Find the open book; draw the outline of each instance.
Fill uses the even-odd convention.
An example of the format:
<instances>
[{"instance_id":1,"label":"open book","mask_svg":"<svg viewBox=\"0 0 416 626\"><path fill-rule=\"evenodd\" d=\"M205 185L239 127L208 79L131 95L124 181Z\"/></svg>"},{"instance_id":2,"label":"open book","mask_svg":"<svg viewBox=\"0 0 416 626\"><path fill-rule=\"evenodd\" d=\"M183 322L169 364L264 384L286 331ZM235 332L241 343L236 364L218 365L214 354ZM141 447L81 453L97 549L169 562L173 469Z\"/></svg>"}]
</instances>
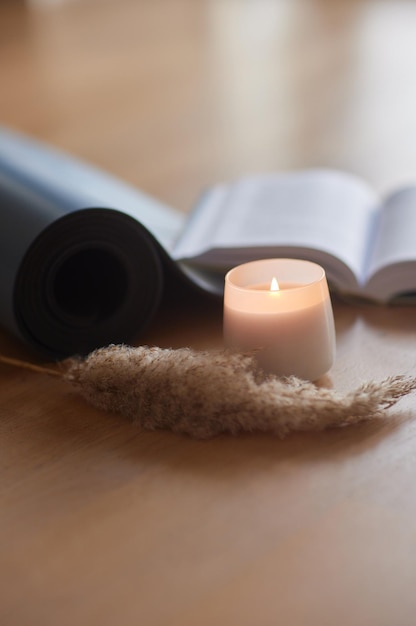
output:
<instances>
[{"instance_id":1,"label":"open book","mask_svg":"<svg viewBox=\"0 0 416 626\"><path fill-rule=\"evenodd\" d=\"M308 170L288 173L248 177L231 184L214 187L203 195L172 251L173 257L180 262L223 275L226 270L236 265L259 258L292 257L316 262L325 268L330 285L341 293L359 296L380 302L408 299L416 295L416 186L395 191L382 202L375 192L363 181L351 175L333 170Z\"/></svg>"},{"instance_id":2,"label":"open book","mask_svg":"<svg viewBox=\"0 0 416 626\"><path fill-rule=\"evenodd\" d=\"M154 315L168 286L178 281L218 295L222 295L225 270L244 262L267 257L293 257L314 261L325 267L330 285L341 292L384 302L411 297L416 291L416 187L396 191L382 202L363 181L341 172L318 170L249 177L230 184L222 184L207 190L188 217L97 169L21 135L0 129L0 324L46 354L58 357L87 352L100 345L125 342L140 333Z\"/></svg>"}]
</instances>

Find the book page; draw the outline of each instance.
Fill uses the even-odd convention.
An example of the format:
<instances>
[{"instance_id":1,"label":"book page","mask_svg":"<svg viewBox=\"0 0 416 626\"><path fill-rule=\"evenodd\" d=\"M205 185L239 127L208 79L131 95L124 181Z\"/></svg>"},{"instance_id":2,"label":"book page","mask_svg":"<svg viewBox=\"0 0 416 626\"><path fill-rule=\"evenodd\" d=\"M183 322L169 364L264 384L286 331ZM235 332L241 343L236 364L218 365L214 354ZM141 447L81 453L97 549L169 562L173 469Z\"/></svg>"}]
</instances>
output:
<instances>
[{"instance_id":1,"label":"book page","mask_svg":"<svg viewBox=\"0 0 416 626\"><path fill-rule=\"evenodd\" d=\"M378 202L374 192L360 180L350 175L328 170L308 170L308 171L256 176L240 180L229 186L226 194L223 189L216 201L210 202L209 193L197 211L195 218L185 230L174 250L174 258L189 259L202 256L210 264L229 262L233 249L251 248L262 249L278 248L292 246L298 249L310 249L321 250L342 260L353 272L360 283L366 262L369 241L372 239L375 221L378 214ZM212 219L209 229L199 228L199 221L202 225L204 210L211 212ZM219 192L214 189L211 199ZM215 254L209 254L209 250L215 250Z\"/></svg>"},{"instance_id":2,"label":"book page","mask_svg":"<svg viewBox=\"0 0 416 626\"><path fill-rule=\"evenodd\" d=\"M416 291L416 187L408 187L391 194L386 200L380 212L380 221L377 235L367 271L370 292L378 295L384 300L403 291Z\"/></svg>"},{"instance_id":3,"label":"book page","mask_svg":"<svg viewBox=\"0 0 416 626\"><path fill-rule=\"evenodd\" d=\"M195 257L211 248L211 242L215 239L218 228L220 224L226 202L230 192L229 186L223 184L211 188L205 191L200 198L197 204L190 214L187 222L175 244L171 253L174 259L178 260Z\"/></svg>"},{"instance_id":4,"label":"book page","mask_svg":"<svg viewBox=\"0 0 416 626\"><path fill-rule=\"evenodd\" d=\"M379 228L368 270L369 276L383 267L394 263L411 260L416 261L416 187L409 187L392 194L385 202L381 212Z\"/></svg>"}]
</instances>

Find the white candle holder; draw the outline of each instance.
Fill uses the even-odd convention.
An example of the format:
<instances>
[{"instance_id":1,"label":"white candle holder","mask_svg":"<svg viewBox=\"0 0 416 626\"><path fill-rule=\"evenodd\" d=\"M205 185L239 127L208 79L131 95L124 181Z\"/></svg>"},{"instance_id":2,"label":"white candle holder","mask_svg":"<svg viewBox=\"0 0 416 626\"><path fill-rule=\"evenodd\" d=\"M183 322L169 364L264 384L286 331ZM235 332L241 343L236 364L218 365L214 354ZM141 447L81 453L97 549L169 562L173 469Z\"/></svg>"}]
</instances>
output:
<instances>
[{"instance_id":1,"label":"white candle holder","mask_svg":"<svg viewBox=\"0 0 416 626\"><path fill-rule=\"evenodd\" d=\"M333 313L325 272L319 265L307 261L292 259L266 259L243 264L229 271L225 278L224 309L224 340L226 347L236 351L253 351L260 367L267 373L283 376L293 375L306 380L314 381L329 371L335 360L335 333ZM274 277L280 285L278 291L272 283Z\"/></svg>"}]
</instances>

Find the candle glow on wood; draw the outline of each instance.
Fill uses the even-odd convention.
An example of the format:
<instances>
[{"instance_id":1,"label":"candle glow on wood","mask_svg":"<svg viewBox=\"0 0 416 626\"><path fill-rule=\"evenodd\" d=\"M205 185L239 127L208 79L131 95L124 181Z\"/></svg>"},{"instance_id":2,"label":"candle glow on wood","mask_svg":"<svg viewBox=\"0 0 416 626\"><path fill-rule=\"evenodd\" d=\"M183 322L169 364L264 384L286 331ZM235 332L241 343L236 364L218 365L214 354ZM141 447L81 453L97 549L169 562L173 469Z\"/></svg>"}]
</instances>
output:
<instances>
[{"instance_id":1,"label":"candle glow on wood","mask_svg":"<svg viewBox=\"0 0 416 626\"><path fill-rule=\"evenodd\" d=\"M235 268L228 273L225 280L224 307L224 342L229 349L240 351L254 351L259 364L264 371L281 376L295 375L303 379L315 380L328 371L333 364L335 353L335 334L332 308L324 270L320 266L310 262L292 259L269 259L245 264Z\"/></svg>"}]
</instances>

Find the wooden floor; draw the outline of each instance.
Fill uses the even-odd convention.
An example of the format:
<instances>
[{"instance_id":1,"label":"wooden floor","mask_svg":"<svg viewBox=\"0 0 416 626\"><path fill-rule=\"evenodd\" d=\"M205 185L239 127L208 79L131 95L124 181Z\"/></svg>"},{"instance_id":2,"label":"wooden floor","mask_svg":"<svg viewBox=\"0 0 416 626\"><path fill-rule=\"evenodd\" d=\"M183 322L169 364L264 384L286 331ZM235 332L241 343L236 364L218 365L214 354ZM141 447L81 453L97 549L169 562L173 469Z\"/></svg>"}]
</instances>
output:
<instances>
[{"instance_id":1,"label":"wooden floor","mask_svg":"<svg viewBox=\"0 0 416 626\"><path fill-rule=\"evenodd\" d=\"M119 418L90 408L59 380L0 366L0 624L6 626L270 626L412 626L416 619L416 398L409 397L384 419L355 428L291 436L281 441L267 436L223 437L203 443L165 433L143 433ZM359 173L381 193L416 178L416 4L407 1L347 0L76 0L45 2L3 2L0 6L0 122L44 140L103 167L181 211L188 211L205 186L248 173L323 165ZM353 307L335 301L338 353L330 378L335 389L346 390L365 380L400 374L416 375L416 312L412 309ZM141 341L162 346L221 347L221 305L197 300L185 309L163 310ZM3 330L0 334L0 354L33 360L28 349Z\"/></svg>"}]
</instances>

